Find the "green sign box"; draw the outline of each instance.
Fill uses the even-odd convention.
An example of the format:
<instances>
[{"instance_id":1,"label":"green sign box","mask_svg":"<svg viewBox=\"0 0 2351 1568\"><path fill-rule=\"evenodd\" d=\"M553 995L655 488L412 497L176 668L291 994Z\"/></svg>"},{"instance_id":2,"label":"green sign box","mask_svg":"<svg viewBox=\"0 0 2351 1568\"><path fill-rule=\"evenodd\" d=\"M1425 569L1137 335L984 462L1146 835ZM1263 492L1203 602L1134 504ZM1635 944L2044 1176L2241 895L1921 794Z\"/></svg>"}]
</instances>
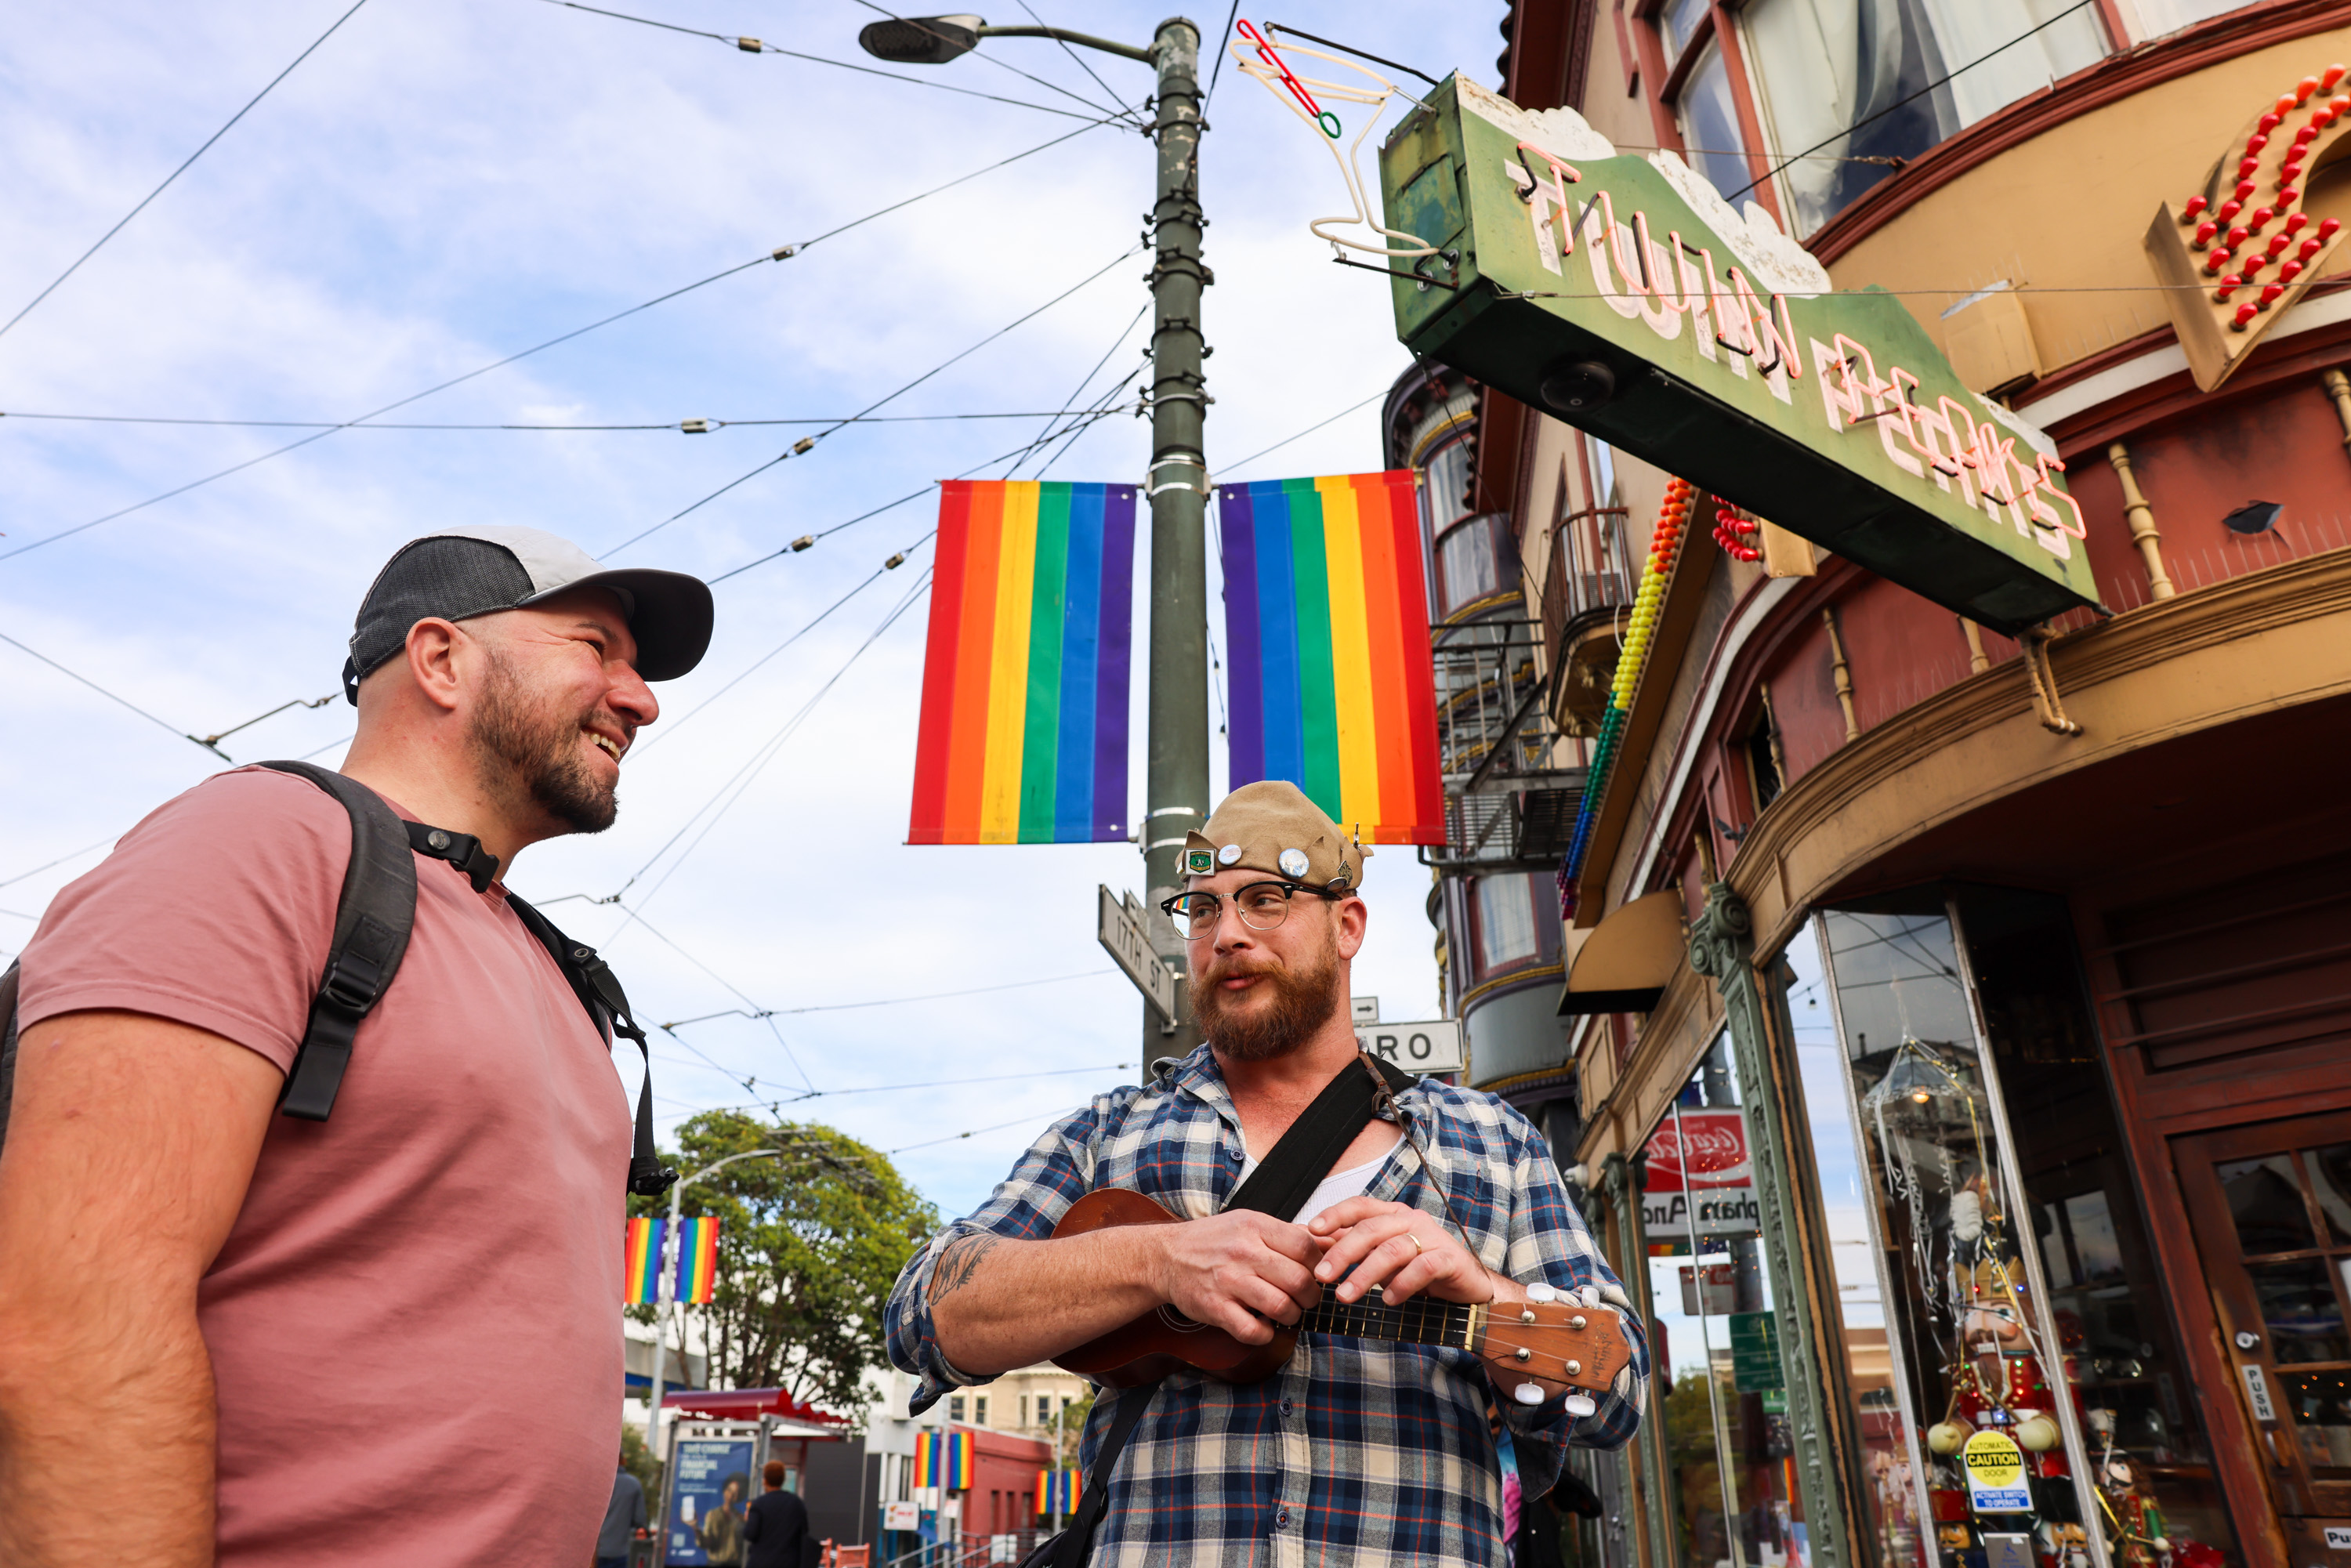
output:
<instances>
[{"instance_id":1,"label":"green sign box","mask_svg":"<svg viewBox=\"0 0 2351 1568\"><path fill-rule=\"evenodd\" d=\"M1772 1312L1731 1313L1729 1318L1734 1384L1739 1393L1766 1393L1785 1388Z\"/></svg>"},{"instance_id":2,"label":"green sign box","mask_svg":"<svg viewBox=\"0 0 2351 1568\"><path fill-rule=\"evenodd\" d=\"M2027 422L1967 389L1900 299L1879 289L1834 292L1824 270L1750 202L1743 216L1672 154L1621 155L1570 110L1527 112L1456 75L1392 134L1380 153L1385 225L1440 251L1392 264L1398 337L1416 354L1454 367L1983 625L2011 634L2064 611L2096 603L2079 509L2066 492L2054 446Z\"/></svg>"}]
</instances>

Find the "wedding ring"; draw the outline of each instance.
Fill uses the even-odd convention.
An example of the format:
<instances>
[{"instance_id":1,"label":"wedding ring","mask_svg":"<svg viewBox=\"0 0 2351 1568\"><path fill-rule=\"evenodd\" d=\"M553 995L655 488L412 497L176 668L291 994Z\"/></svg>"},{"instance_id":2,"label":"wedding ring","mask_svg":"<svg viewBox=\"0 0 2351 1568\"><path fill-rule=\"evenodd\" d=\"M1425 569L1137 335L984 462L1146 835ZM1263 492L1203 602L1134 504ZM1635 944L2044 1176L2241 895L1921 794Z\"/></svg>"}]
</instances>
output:
<instances>
[{"instance_id":1,"label":"wedding ring","mask_svg":"<svg viewBox=\"0 0 2351 1568\"><path fill-rule=\"evenodd\" d=\"M1408 1231L1405 1233L1407 1239L1411 1240L1415 1247L1416 1259L1425 1249L1423 1244L1416 1233Z\"/></svg>"}]
</instances>

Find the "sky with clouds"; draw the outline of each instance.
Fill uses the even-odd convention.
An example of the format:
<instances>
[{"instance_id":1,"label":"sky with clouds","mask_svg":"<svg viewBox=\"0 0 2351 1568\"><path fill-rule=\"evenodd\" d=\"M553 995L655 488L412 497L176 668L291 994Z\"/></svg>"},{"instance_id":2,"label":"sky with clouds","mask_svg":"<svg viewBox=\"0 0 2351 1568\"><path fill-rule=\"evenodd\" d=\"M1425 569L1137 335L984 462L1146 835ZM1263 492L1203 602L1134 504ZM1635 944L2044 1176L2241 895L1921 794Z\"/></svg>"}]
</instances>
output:
<instances>
[{"instance_id":1,"label":"sky with clouds","mask_svg":"<svg viewBox=\"0 0 2351 1568\"><path fill-rule=\"evenodd\" d=\"M532 0L369 0L213 149L0 341L0 633L12 741L0 750L0 960L24 946L48 900L147 811L224 766L186 738L336 692L351 612L381 562L407 538L457 523L528 523L605 553L773 458L816 424L678 432L678 420L817 420L852 414L1098 272L1096 280L890 403L884 413L1024 416L850 425L613 557L716 577L967 469L992 477L1068 403L1088 404L1143 363L1141 218L1152 201L1153 151L1130 127L1085 128L1109 88L1132 105L1150 89L1146 67L1030 40L998 40L947 68L891 69L1020 103L959 95ZM1095 885L1143 891L1129 846L905 847L930 549L875 576L933 526L931 493L718 584L716 637L701 669L660 689L665 713L626 765L619 824L521 856L513 885L611 957L648 1019L705 1019L653 1038L664 1128L701 1107L776 1101L883 1148L946 1212L967 1211L1051 1115L1137 1072L1140 999L1094 942ZM350 5L344 0L228 7L19 0L0 48L0 319L15 314ZM1405 364L1378 280L1332 267L1305 224L1346 204L1335 163L1297 119L1227 62L1204 143L1211 467L1220 479L1361 471L1382 466L1375 402L1241 468L1230 464L1378 394ZM1494 82L1501 6L1375 7L1292 0L1279 19L1427 69ZM1395 848L1371 862L1372 936L1355 980L1395 1019L1432 1016L1437 997L1423 869ZM611 9L847 62L874 10L844 0L628 0ZM31 418L57 413L200 421L345 422L744 262L739 273L385 414L381 423L660 425L638 431L341 429L271 457L316 430ZM282 712L220 743L232 758L341 755L351 711L337 698ZM1148 457L1146 423L1122 413L1091 425L1053 459L1053 478L1135 481ZM1103 0L1046 20L1144 43L1165 10ZM943 183L950 189L769 263L765 256ZM1144 688L1137 668L1132 779L1140 799ZM124 508L255 458L252 466L119 517ZM131 711L24 652L34 650L152 716ZM937 1001L846 1006L1008 985Z\"/></svg>"}]
</instances>

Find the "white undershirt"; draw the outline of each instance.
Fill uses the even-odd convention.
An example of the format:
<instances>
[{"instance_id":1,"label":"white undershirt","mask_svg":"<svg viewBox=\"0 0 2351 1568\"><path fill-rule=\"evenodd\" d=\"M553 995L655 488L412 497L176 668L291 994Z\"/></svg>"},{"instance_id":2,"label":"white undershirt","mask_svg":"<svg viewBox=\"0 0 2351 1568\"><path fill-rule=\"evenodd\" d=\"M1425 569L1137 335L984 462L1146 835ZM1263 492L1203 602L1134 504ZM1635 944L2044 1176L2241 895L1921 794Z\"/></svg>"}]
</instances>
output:
<instances>
[{"instance_id":1,"label":"white undershirt","mask_svg":"<svg viewBox=\"0 0 2351 1568\"><path fill-rule=\"evenodd\" d=\"M1331 1207L1366 1191L1378 1170L1404 1142L1404 1134L1399 1131L1395 1144L1358 1166L1332 1173L1320 1183L1292 1219L1296 1223L1303 1224ZM1258 1167L1258 1162L1252 1157L1244 1161L1236 1183L1246 1182Z\"/></svg>"}]
</instances>

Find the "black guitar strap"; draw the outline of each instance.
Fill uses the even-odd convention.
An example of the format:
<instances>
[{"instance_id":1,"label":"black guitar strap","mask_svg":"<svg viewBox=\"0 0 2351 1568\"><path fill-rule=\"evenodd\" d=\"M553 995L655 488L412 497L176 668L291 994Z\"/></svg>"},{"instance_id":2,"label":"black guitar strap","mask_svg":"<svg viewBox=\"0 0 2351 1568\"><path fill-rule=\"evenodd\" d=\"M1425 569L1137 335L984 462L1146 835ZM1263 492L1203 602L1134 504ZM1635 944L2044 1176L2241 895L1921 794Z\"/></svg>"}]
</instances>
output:
<instances>
[{"instance_id":1,"label":"black guitar strap","mask_svg":"<svg viewBox=\"0 0 2351 1568\"><path fill-rule=\"evenodd\" d=\"M1298 1212L1345 1150L1391 1095L1416 1082L1411 1075L1364 1053L1342 1069L1292 1124L1253 1173L1227 1201L1223 1211L1254 1211L1287 1218ZM1051 1542L1050 1568L1080 1568L1089 1560L1095 1533L1107 1511L1107 1482L1157 1390L1157 1382L1124 1389L1084 1484L1078 1507L1067 1530Z\"/></svg>"}]
</instances>

